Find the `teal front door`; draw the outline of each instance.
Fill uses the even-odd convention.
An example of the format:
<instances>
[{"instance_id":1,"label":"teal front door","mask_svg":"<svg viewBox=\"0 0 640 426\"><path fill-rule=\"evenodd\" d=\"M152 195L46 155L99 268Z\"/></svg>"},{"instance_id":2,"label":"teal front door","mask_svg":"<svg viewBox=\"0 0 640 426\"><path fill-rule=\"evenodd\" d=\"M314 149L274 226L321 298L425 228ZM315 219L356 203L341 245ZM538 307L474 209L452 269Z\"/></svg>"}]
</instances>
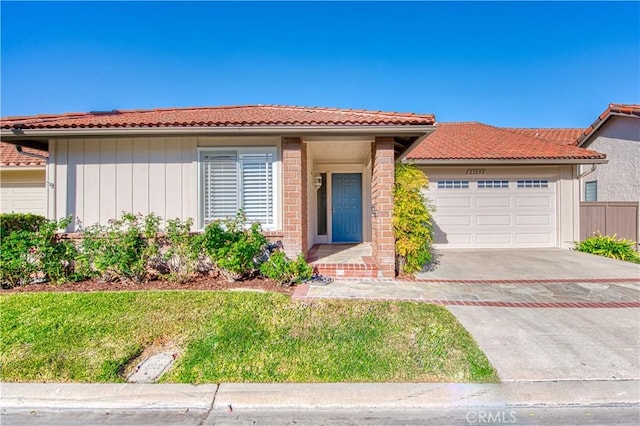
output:
<instances>
[{"instance_id":1,"label":"teal front door","mask_svg":"<svg viewBox=\"0 0 640 426\"><path fill-rule=\"evenodd\" d=\"M332 242L337 243L351 243L362 242L362 173L335 173L331 175L332 181Z\"/></svg>"}]
</instances>

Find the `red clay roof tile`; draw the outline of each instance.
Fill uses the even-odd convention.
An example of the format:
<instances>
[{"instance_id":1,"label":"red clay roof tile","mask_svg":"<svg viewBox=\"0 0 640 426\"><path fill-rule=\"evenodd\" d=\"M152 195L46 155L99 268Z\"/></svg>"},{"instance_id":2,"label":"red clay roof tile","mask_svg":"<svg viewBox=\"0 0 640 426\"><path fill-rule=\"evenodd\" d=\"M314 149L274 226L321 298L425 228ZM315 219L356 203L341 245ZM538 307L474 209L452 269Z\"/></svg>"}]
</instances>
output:
<instances>
[{"instance_id":1,"label":"red clay roof tile","mask_svg":"<svg viewBox=\"0 0 640 426\"><path fill-rule=\"evenodd\" d=\"M0 142L0 166L7 167L28 167L43 166L47 163L45 160L22 155L16 152L14 145ZM29 148L23 148L24 151L36 154L48 156L47 151L41 151Z\"/></svg>"},{"instance_id":2,"label":"red clay roof tile","mask_svg":"<svg viewBox=\"0 0 640 426\"><path fill-rule=\"evenodd\" d=\"M476 122L466 122L464 123L440 123L436 131L424 139L422 143L408 154L407 160L525 160L572 159L604 159L605 155L593 151L551 142L537 138L509 129L499 128Z\"/></svg>"},{"instance_id":3,"label":"red clay roof tile","mask_svg":"<svg viewBox=\"0 0 640 426\"><path fill-rule=\"evenodd\" d=\"M534 138L564 145L575 145L577 139L583 131L583 128L505 128L503 129L508 130L523 134L530 137L534 137Z\"/></svg>"},{"instance_id":4,"label":"red clay roof tile","mask_svg":"<svg viewBox=\"0 0 640 426\"><path fill-rule=\"evenodd\" d=\"M3 117L1 126L3 129L16 128L32 129L142 127L216 127L297 125L302 126L339 126L402 125L433 125L436 118L431 114L400 113L316 107L300 107L269 105L249 105L245 106L233 106L190 108L173 108L146 110L129 110L101 112L77 113L39 115L27 117Z\"/></svg>"}]
</instances>

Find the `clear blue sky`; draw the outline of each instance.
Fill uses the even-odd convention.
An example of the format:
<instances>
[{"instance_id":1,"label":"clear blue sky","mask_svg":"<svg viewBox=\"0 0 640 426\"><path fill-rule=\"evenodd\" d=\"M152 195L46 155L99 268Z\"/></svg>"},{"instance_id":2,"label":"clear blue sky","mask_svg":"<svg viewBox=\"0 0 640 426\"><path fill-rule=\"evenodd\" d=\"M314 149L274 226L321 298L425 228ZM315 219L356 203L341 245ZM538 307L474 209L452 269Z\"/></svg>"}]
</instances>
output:
<instances>
[{"instance_id":1,"label":"clear blue sky","mask_svg":"<svg viewBox=\"0 0 640 426\"><path fill-rule=\"evenodd\" d=\"M480 121L498 126L531 127L586 127L611 103L640 103L640 2L431 3L427 2L391 3L341 3L93 2L1 2L1 116L116 109L253 104L274 104L339 107L436 114L438 121Z\"/></svg>"}]
</instances>

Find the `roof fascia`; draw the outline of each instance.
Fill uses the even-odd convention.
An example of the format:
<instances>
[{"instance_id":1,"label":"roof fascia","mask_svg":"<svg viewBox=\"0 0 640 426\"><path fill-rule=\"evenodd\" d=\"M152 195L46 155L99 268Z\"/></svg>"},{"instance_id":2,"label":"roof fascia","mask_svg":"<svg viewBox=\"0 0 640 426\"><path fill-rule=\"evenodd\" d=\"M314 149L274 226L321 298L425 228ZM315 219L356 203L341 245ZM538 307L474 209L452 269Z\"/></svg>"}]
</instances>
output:
<instances>
[{"instance_id":1,"label":"roof fascia","mask_svg":"<svg viewBox=\"0 0 640 426\"><path fill-rule=\"evenodd\" d=\"M533 165L537 164L544 165L581 164L605 164L609 161L605 158L593 159L583 159L507 159L503 160L495 159L466 159L437 160L421 159L403 159L404 162L412 163L418 165L456 165L460 166L471 165L513 165L526 164Z\"/></svg>"},{"instance_id":2,"label":"roof fascia","mask_svg":"<svg viewBox=\"0 0 640 426\"><path fill-rule=\"evenodd\" d=\"M591 131L579 142L578 147L582 147L588 145L590 141L601 127L608 121L611 116L618 116L636 118L640 118L634 114L629 114L621 112L610 111L603 119L597 121ZM578 139L584 136L582 135Z\"/></svg>"},{"instance_id":3,"label":"roof fascia","mask_svg":"<svg viewBox=\"0 0 640 426\"><path fill-rule=\"evenodd\" d=\"M160 127L120 128L26 129L1 129L0 134L3 140L9 141L29 137L49 138L95 136L108 136L123 135L128 136L141 135L218 135L222 136L247 135L293 135L297 136L314 135L351 135L394 136L398 135L409 136L419 136L433 131L434 126L428 125L375 125L373 126L257 126L235 127Z\"/></svg>"}]
</instances>

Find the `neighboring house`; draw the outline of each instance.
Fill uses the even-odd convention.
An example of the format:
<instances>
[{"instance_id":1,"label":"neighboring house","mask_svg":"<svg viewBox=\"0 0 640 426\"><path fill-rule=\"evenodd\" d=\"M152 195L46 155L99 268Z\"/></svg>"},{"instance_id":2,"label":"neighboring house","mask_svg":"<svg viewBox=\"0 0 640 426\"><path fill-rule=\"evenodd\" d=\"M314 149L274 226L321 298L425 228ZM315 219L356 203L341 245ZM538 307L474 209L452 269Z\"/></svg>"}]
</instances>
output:
<instances>
[{"instance_id":1,"label":"neighboring house","mask_svg":"<svg viewBox=\"0 0 640 426\"><path fill-rule=\"evenodd\" d=\"M610 104L608 108L601 114L595 122L580 135L576 142L577 146L594 150L607 154L608 164L597 166L592 172L590 166L583 166L581 172L584 176L581 180L581 201L623 201L640 202L640 105Z\"/></svg>"},{"instance_id":2,"label":"neighboring house","mask_svg":"<svg viewBox=\"0 0 640 426\"><path fill-rule=\"evenodd\" d=\"M24 146L48 149L49 218L77 217L82 224L105 223L125 211L146 214L154 212L163 218L194 218L197 230L214 220L234 215L241 207L251 221L259 221L270 237L281 239L288 254L306 253L313 244L371 242L373 257L377 264L379 277L395 276L395 250L392 223L393 204L394 162L435 129L433 115L403 114L372 111L257 105L253 106L122 111L3 118L1 126L2 141Z\"/></svg>"},{"instance_id":3,"label":"neighboring house","mask_svg":"<svg viewBox=\"0 0 640 426\"><path fill-rule=\"evenodd\" d=\"M46 176L46 158L47 152L25 148L26 155L16 152L15 145L0 143L0 213L29 213L46 216L47 196L45 184Z\"/></svg>"},{"instance_id":4,"label":"neighboring house","mask_svg":"<svg viewBox=\"0 0 640 426\"><path fill-rule=\"evenodd\" d=\"M407 155L407 160L418 164L431 180L427 195L435 207L435 241L438 248L554 247L569 248L579 239L579 200L578 170L581 165L604 164L606 155L569 145L570 136L576 133L576 129L505 129L474 122L458 123L438 123L438 129Z\"/></svg>"}]
</instances>

